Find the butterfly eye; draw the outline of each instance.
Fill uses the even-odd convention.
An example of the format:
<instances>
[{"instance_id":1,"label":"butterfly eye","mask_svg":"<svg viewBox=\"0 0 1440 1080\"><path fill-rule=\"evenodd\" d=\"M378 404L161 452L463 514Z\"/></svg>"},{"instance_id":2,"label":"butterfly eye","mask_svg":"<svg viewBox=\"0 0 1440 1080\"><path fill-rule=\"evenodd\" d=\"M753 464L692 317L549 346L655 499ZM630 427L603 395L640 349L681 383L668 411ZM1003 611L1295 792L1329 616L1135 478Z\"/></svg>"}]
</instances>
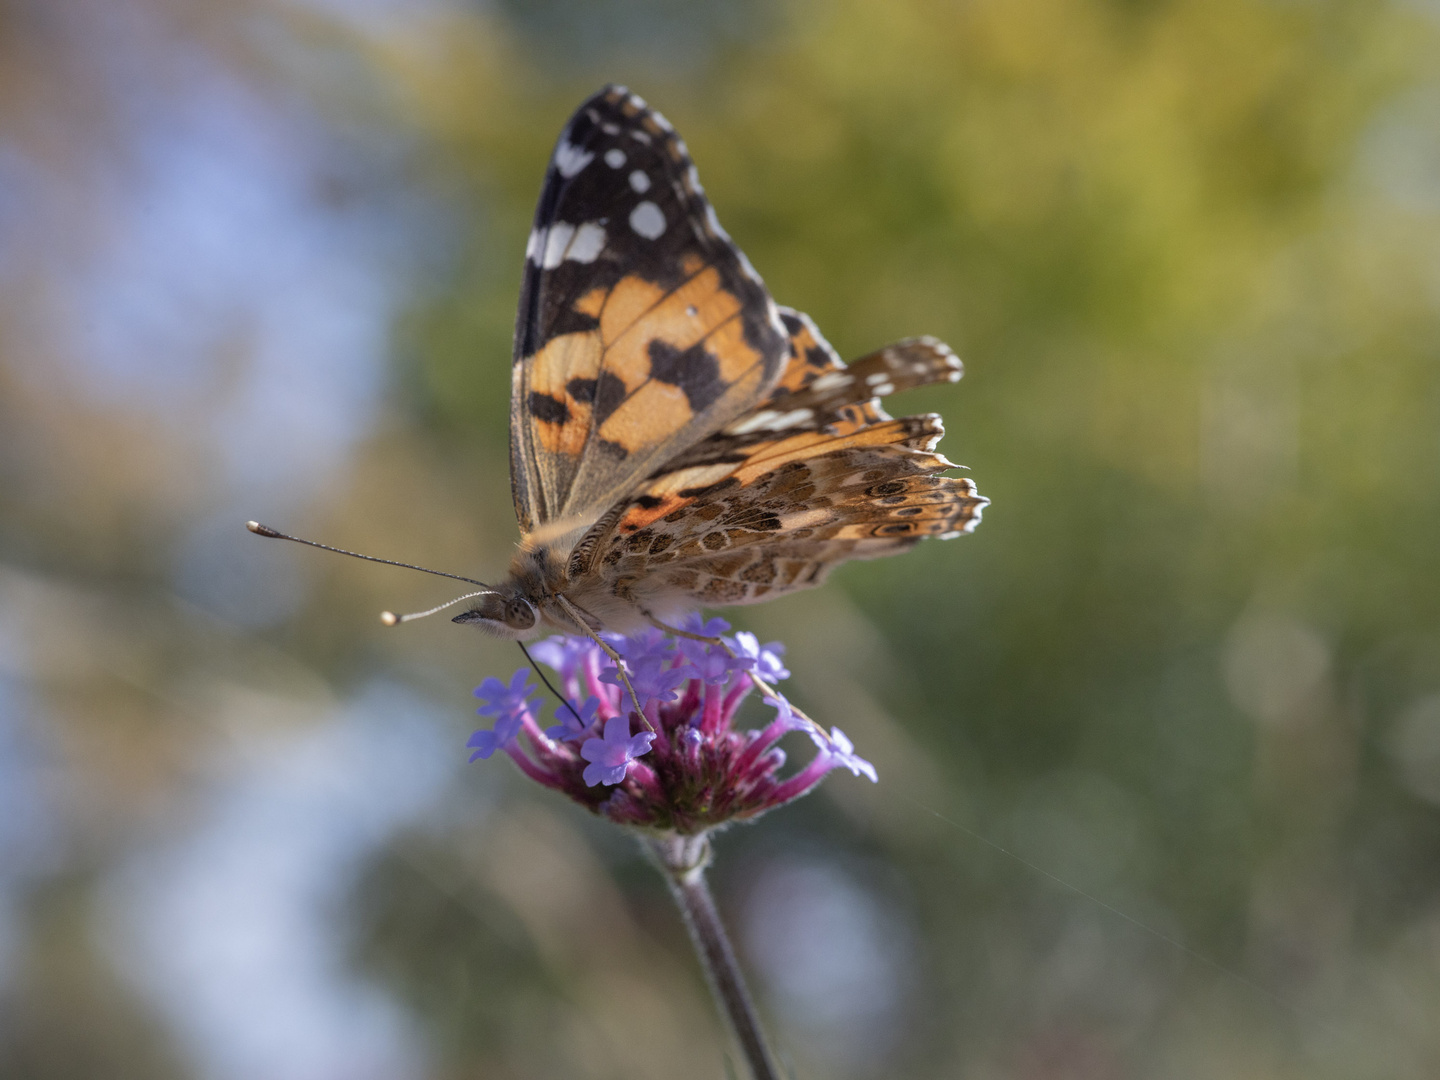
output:
<instances>
[{"instance_id":1,"label":"butterfly eye","mask_svg":"<svg viewBox=\"0 0 1440 1080\"><path fill-rule=\"evenodd\" d=\"M524 630L534 626L537 620L537 614L533 605L527 600L521 597L515 597L507 604L505 618L507 625L516 630Z\"/></svg>"}]
</instances>

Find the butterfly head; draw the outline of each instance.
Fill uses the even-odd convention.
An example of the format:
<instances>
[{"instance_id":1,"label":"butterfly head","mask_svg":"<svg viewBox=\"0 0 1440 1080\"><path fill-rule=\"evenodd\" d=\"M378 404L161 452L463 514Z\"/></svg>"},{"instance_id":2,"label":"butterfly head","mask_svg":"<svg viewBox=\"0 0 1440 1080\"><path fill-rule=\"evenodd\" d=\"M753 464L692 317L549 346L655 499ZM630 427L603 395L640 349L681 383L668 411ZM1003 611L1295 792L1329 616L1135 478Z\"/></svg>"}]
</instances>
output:
<instances>
[{"instance_id":1,"label":"butterfly head","mask_svg":"<svg viewBox=\"0 0 1440 1080\"><path fill-rule=\"evenodd\" d=\"M473 624L498 637L520 640L531 636L540 622L537 606L524 595L514 583L507 583L499 588L481 595L471 609L453 618L452 622Z\"/></svg>"}]
</instances>

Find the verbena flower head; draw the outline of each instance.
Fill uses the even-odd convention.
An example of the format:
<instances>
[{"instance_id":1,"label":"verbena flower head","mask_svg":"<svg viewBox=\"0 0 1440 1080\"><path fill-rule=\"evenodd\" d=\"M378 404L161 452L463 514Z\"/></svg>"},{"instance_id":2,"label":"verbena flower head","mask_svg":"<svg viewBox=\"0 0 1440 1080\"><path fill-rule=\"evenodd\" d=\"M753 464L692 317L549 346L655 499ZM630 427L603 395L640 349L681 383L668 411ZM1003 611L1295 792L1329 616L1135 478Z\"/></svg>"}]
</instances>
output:
<instances>
[{"instance_id":1,"label":"verbena flower head","mask_svg":"<svg viewBox=\"0 0 1440 1080\"><path fill-rule=\"evenodd\" d=\"M637 714L614 664L588 636L553 637L532 647L534 658L554 670L566 701L555 708L553 724L542 730L530 669L520 668L508 685L490 677L475 693L486 702L479 713L495 717L494 726L471 736L472 761L503 749L526 775L618 823L697 834L732 820L751 818L809 792L833 769L844 768L875 781L875 771L838 728L827 732L796 712L782 695L763 697L774 714L761 729L739 729L733 725L741 705L760 680L770 685L787 677L780 643L761 645L752 634L723 638L729 648L651 630L632 636L604 635L606 641L624 660L626 675L643 705L643 721ZM806 731L820 750L809 763L782 776L787 758L777 744L789 731ZM681 629L718 638L730 629L724 620L693 617Z\"/></svg>"}]
</instances>

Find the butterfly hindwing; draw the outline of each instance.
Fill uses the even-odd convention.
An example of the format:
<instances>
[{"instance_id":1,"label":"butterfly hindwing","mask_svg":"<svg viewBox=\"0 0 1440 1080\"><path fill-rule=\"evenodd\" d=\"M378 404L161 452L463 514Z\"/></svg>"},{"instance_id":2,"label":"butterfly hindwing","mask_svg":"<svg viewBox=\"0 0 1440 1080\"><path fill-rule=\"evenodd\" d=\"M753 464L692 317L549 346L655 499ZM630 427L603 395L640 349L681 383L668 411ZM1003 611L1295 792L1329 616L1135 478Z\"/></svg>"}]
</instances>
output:
<instances>
[{"instance_id":1,"label":"butterfly hindwing","mask_svg":"<svg viewBox=\"0 0 1440 1080\"><path fill-rule=\"evenodd\" d=\"M529 242L517 324L511 402L511 468L516 510L523 535L547 522L596 519L665 463L753 408L773 387L787 360L785 329L764 285L718 224L683 143L664 119L623 88L608 87L580 106L562 134L546 176Z\"/></svg>"},{"instance_id":2,"label":"butterfly hindwing","mask_svg":"<svg viewBox=\"0 0 1440 1080\"><path fill-rule=\"evenodd\" d=\"M781 305L779 309L781 323L787 334L787 363L769 396L773 399L797 393L807 388L823 375L843 371L845 366L839 355L825 338L808 315Z\"/></svg>"},{"instance_id":3,"label":"butterfly hindwing","mask_svg":"<svg viewBox=\"0 0 1440 1080\"><path fill-rule=\"evenodd\" d=\"M882 422L857 435L823 438L802 449L765 455L771 466L744 479L742 473L680 503L677 508L629 534L611 531L606 541L595 548L590 572L605 578L619 597L664 609L678 599L707 605L751 603L820 583L829 569L841 562L893 554L929 536L946 537L973 530L986 503L968 478L937 475L953 465L932 450L943 429L934 414Z\"/></svg>"}]
</instances>

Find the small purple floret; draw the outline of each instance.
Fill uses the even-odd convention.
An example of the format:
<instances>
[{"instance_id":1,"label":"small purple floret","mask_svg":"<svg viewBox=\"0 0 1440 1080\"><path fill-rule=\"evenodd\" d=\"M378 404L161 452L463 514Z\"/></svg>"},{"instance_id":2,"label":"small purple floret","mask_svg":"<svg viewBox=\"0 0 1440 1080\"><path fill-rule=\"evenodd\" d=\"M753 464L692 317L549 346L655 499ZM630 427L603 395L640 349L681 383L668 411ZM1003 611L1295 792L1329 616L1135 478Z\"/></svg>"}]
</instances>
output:
<instances>
[{"instance_id":1,"label":"small purple floret","mask_svg":"<svg viewBox=\"0 0 1440 1080\"><path fill-rule=\"evenodd\" d=\"M677 697L675 690L691 678L694 670L687 665L678 667L665 667L671 658L654 654L640 654L638 661L626 657L627 674L641 704L646 705L652 701L673 701ZM613 665L600 674L601 681L622 688L623 683Z\"/></svg>"},{"instance_id":2,"label":"small purple floret","mask_svg":"<svg viewBox=\"0 0 1440 1080\"><path fill-rule=\"evenodd\" d=\"M658 663L674 659L677 651L675 640L657 629L651 628L633 636L623 637L616 635L605 635L612 647L631 665L653 662Z\"/></svg>"},{"instance_id":3,"label":"small purple floret","mask_svg":"<svg viewBox=\"0 0 1440 1080\"><path fill-rule=\"evenodd\" d=\"M647 753L656 735L652 732L643 732L633 736L629 734L629 718L616 716L606 722L603 737L589 739L580 746L580 755L591 764L583 770L583 780L589 786L600 784L616 786L624 780L629 762Z\"/></svg>"},{"instance_id":4,"label":"small purple floret","mask_svg":"<svg viewBox=\"0 0 1440 1080\"><path fill-rule=\"evenodd\" d=\"M778 725L786 731L795 730L807 730L811 732L811 738L815 738L813 730L808 722L797 716L787 699L782 695L775 697L766 697L762 699L764 703L773 707L778 711L771 725Z\"/></svg>"},{"instance_id":5,"label":"small purple floret","mask_svg":"<svg viewBox=\"0 0 1440 1080\"><path fill-rule=\"evenodd\" d=\"M495 677L488 678L474 691L474 695L486 703L477 710L480 715L494 716L493 729L475 731L466 744L476 749L469 760L487 759L497 750L509 747L521 731L540 698L529 699L529 670L522 668L516 672L508 686Z\"/></svg>"},{"instance_id":6,"label":"small purple floret","mask_svg":"<svg viewBox=\"0 0 1440 1080\"><path fill-rule=\"evenodd\" d=\"M557 707L555 718L561 722L546 729L546 734L549 738L560 741L573 741L584 737L590 733L595 724L596 716L600 703L599 699L591 696L577 710L567 701Z\"/></svg>"},{"instance_id":7,"label":"small purple floret","mask_svg":"<svg viewBox=\"0 0 1440 1080\"><path fill-rule=\"evenodd\" d=\"M733 656L722 646L687 638L678 638L677 647L698 673L696 677L711 685L726 682L732 673L750 668L753 663L752 659L742 654ZM682 624L682 628L692 633L719 639L730 627L723 619L715 618L705 622L699 615L692 615Z\"/></svg>"},{"instance_id":8,"label":"small purple floret","mask_svg":"<svg viewBox=\"0 0 1440 1080\"><path fill-rule=\"evenodd\" d=\"M591 638L577 636L554 636L530 646L530 652L534 659L559 672L576 669L583 660L593 655L602 655L598 647Z\"/></svg>"},{"instance_id":9,"label":"small purple floret","mask_svg":"<svg viewBox=\"0 0 1440 1080\"><path fill-rule=\"evenodd\" d=\"M761 646L756 635L746 631L739 631L734 636L734 645L737 652L752 662L755 673L761 678L772 683L790 678L790 672L785 668L781 659L785 651L785 646L779 642L771 642Z\"/></svg>"},{"instance_id":10,"label":"small purple floret","mask_svg":"<svg viewBox=\"0 0 1440 1080\"><path fill-rule=\"evenodd\" d=\"M508 687L497 678L488 678L474 691L474 695L486 703L477 710L479 714L495 716L499 719L512 717L531 710L541 700L537 697L527 701L528 694L535 688L528 685L530 673L527 668L517 670Z\"/></svg>"},{"instance_id":11,"label":"small purple floret","mask_svg":"<svg viewBox=\"0 0 1440 1080\"><path fill-rule=\"evenodd\" d=\"M503 734L489 729L476 730L467 741L467 747L476 748L474 753L470 755L468 761L473 762L479 759L488 759L495 751L499 749L518 734L519 725Z\"/></svg>"},{"instance_id":12,"label":"small purple floret","mask_svg":"<svg viewBox=\"0 0 1440 1080\"><path fill-rule=\"evenodd\" d=\"M822 756L826 756L837 766L842 766L850 770L856 776L864 775L873 782L878 782L878 774L872 764L855 754L853 744L838 727L831 727L828 741L814 731L810 732L812 740L821 750Z\"/></svg>"}]
</instances>

